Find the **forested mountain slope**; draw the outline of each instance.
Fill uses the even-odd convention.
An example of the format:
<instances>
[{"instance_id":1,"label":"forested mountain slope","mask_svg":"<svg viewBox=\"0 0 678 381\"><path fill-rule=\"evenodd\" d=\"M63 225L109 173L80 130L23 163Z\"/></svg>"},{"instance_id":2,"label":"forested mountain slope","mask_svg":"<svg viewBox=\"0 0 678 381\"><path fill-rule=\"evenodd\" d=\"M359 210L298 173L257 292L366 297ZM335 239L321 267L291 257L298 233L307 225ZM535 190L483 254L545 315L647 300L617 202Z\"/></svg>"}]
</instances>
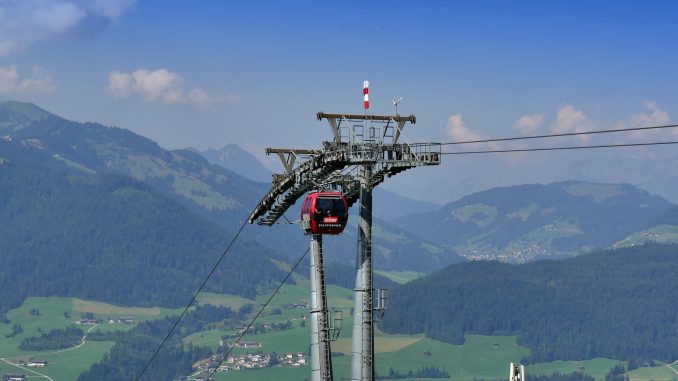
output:
<instances>
[{"instance_id":1,"label":"forested mountain slope","mask_svg":"<svg viewBox=\"0 0 678 381\"><path fill-rule=\"evenodd\" d=\"M255 205L269 188L270 184L255 182L220 166L211 164L198 153L188 150L167 151L151 140L124 129L104 126L96 123L80 123L66 120L29 103L13 102L1 102L0 108L0 156L9 161L20 162L31 160L38 166L53 168L83 176L112 173L125 175L143 182L156 191L183 204L194 212L223 227L226 232L235 233ZM375 234L376 267L387 270L411 270L408 265L414 257L418 258L418 271L431 272L451 263L459 261L459 257L451 250L440 248L394 226L384 226L380 231L388 233L383 235ZM308 239L301 234L297 226L279 225L270 228L255 226L243 230L243 238L254 240L290 261L308 247ZM355 229L351 229L343 236L333 240L332 250L335 254L328 260L350 265L355 263ZM297 208L293 208L287 213L292 220L296 219Z\"/></svg>"},{"instance_id":2,"label":"forested mountain slope","mask_svg":"<svg viewBox=\"0 0 678 381\"><path fill-rule=\"evenodd\" d=\"M96 176L75 176L56 170L5 160L0 167L0 314L17 305L27 296L46 296L53 295L72 296L124 305L155 306L183 306L197 288L232 236L216 225L197 215L184 206L132 178L111 174ZM252 241L239 240L208 284L207 290L253 297L260 288L271 286L286 275L268 258L277 255Z\"/></svg>"},{"instance_id":3,"label":"forested mountain slope","mask_svg":"<svg viewBox=\"0 0 678 381\"><path fill-rule=\"evenodd\" d=\"M479 261L452 265L437 273L411 282L392 290L389 310L379 327L389 333L423 333L432 338L454 343L462 342L465 334L502 335L518 335L518 343L532 349L529 362L546 362L556 360L578 360L604 357L625 360L636 356L657 359L670 362L678 358L678 309L674 308L678 297L678 245L649 245L584 255L559 261L547 260L518 265L497 262Z\"/></svg>"}]
</instances>

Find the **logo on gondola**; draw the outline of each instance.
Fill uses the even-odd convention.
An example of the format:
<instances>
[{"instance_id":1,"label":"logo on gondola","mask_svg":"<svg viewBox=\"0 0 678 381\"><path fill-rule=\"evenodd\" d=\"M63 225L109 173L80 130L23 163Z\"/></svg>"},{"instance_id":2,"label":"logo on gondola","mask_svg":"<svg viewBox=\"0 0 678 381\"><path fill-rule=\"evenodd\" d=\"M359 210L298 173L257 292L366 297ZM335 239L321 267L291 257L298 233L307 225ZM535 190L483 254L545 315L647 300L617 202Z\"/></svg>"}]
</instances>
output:
<instances>
[{"instance_id":1,"label":"logo on gondola","mask_svg":"<svg viewBox=\"0 0 678 381\"><path fill-rule=\"evenodd\" d=\"M338 217L334 216L330 216L328 217L324 217L323 219L323 223L338 223Z\"/></svg>"}]
</instances>

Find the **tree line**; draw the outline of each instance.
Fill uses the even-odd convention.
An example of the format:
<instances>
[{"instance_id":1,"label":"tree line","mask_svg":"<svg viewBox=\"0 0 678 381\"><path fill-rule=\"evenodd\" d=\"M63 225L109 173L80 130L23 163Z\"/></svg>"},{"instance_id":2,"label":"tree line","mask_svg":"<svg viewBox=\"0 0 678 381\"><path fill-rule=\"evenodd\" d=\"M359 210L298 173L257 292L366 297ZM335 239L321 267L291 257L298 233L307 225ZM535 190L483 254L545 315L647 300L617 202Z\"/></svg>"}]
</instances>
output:
<instances>
[{"instance_id":1,"label":"tree line","mask_svg":"<svg viewBox=\"0 0 678 381\"><path fill-rule=\"evenodd\" d=\"M19 349L27 351L35 351L54 350L68 348L80 344L84 333L82 330L74 326L70 326L65 329L51 329L48 333L44 333L39 336L35 336L24 338L19 345Z\"/></svg>"},{"instance_id":2,"label":"tree line","mask_svg":"<svg viewBox=\"0 0 678 381\"><path fill-rule=\"evenodd\" d=\"M405 379L420 378L450 378L449 373L443 369L431 365L422 367L414 371L411 369L405 372L403 372L390 368L387 374L382 375L376 372L375 379L380 380Z\"/></svg>"},{"instance_id":3,"label":"tree line","mask_svg":"<svg viewBox=\"0 0 678 381\"><path fill-rule=\"evenodd\" d=\"M406 284L393 290L389 310L379 328L391 333L425 334L430 338L461 345L466 334L497 335L517 335L519 344L531 348L531 354L522 361L528 363L561 360L581 360L603 357L624 360L639 358L672 361L678 357L678 310L670 308L678 298L678 245L648 245L581 256L560 261L547 260L521 265L512 265L495 262L475 262L453 265L435 274Z\"/></svg>"},{"instance_id":4,"label":"tree line","mask_svg":"<svg viewBox=\"0 0 678 381\"><path fill-rule=\"evenodd\" d=\"M144 184L130 178L112 174L100 176L70 176L61 172L10 162L0 166L0 223L0 275L0 320L7 322L4 313L17 307L26 296L71 296L129 306L152 306L177 307L191 297L205 275L205 266L219 256L232 236L216 225L198 216L177 202L157 193ZM239 240L206 286L205 291L235 294L252 298L261 290L269 290L275 282L286 274L269 260L274 254L252 241Z\"/></svg>"}]
</instances>

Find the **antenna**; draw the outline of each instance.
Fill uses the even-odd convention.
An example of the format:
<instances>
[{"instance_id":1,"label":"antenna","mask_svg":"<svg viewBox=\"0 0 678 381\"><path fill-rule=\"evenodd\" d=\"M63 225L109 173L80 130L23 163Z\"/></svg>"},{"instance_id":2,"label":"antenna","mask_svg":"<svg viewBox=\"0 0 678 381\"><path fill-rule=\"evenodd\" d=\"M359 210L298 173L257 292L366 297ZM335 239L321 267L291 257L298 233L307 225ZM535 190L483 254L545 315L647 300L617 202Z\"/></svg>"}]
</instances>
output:
<instances>
[{"instance_id":1,"label":"antenna","mask_svg":"<svg viewBox=\"0 0 678 381\"><path fill-rule=\"evenodd\" d=\"M404 97L400 97L397 99L393 99L392 101L395 107L395 114L398 115L398 105L402 102L403 98Z\"/></svg>"}]
</instances>

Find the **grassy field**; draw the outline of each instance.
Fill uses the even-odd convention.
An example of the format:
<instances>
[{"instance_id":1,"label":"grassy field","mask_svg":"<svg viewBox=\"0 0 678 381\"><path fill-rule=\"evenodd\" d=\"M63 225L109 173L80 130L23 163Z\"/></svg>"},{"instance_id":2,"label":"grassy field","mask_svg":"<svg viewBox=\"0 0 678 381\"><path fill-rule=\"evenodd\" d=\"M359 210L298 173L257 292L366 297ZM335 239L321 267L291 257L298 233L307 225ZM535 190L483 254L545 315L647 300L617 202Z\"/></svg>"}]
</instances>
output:
<instances>
[{"instance_id":1,"label":"grassy field","mask_svg":"<svg viewBox=\"0 0 678 381\"><path fill-rule=\"evenodd\" d=\"M15 373L20 370L17 368L2 361L0 361L0 375L3 375L9 373Z\"/></svg>"},{"instance_id":2,"label":"grassy field","mask_svg":"<svg viewBox=\"0 0 678 381\"><path fill-rule=\"evenodd\" d=\"M137 321L141 321L157 319L172 315L178 315L182 309L134 307L123 307L96 301L88 301L76 298L64 297L28 297L21 306L7 313L10 322L6 324L0 324L0 333L5 334L10 332L14 324L20 324L24 332L12 338L4 337L0 344L0 357L13 357L12 353L22 354L15 349L23 338L38 335L42 332L47 332L52 329L66 327L73 324L85 312L93 313L96 318L103 319L110 317L133 317ZM101 324L96 329L105 329L108 325L114 329L129 329L131 326ZM31 309L36 309L41 313L38 315L30 315ZM81 329L85 330L90 327L84 325ZM225 300L230 296L223 296ZM210 298L211 294L205 297Z\"/></svg>"},{"instance_id":3,"label":"grassy field","mask_svg":"<svg viewBox=\"0 0 678 381\"><path fill-rule=\"evenodd\" d=\"M0 324L0 358L6 358L11 362L17 362L21 359L35 358L49 360L49 366L36 371L52 378L56 381L66 381L75 380L81 372L88 369L94 363L100 361L113 345L113 342L96 342L86 341L84 345L76 348L57 351L48 351L32 352L20 350L19 345L24 338L35 336L48 332L53 329L63 329L74 324L75 320L79 319L82 313L89 312L101 319L108 317L130 316L140 321L160 318L178 313L176 309L131 307L122 307L104 303L65 297L30 297L25 300L21 306L6 313L10 324ZM127 325L110 325L105 323L95 326L94 330L108 331L121 329L125 330L133 328ZM31 373L4 363L0 368L0 375L13 372L23 373L30 375ZM20 324L23 329L23 333L11 338L4 337L11 330L14 324ZM79 327L85 332L94 326L84 325ZM36 308L40 314L35 316L29 312Z\"/></svg>"},{"instance_id":4,"label":"grassy field","mask_svg":"<svg viewBox=\"0 0 678 381\"><path fill-rule=\"evenodd\" d=\"M215 381L227 380L240 381L265 380L286 381L301 381L310 379L310 367L306 366L296 368L284 368L280 367L261 369L216 373L213 377Z\"/></svg>"},{"instance_id":5,"label":"grassy field","mask_svg":"<svg viewBox=\"0 0 678 381\"><path fill-rule=\"evenodd\" d=\"M419 341L423 338L419 336L375 336L375 353L393 352L402 349ZM343 337L332 344L332 352L341 353L348 355L351 354L352 345L350 337ZM345 330L350 331L349 326Z\"/></svg>"},{"instance_id":6,"label":"grassy field","mask_svg":"<svg viewBox=\"0 0 678 381\"><path fill-rule=\"evenodd\" d=\"M461 346L444 343L425 338L421 335L390 335L377 331L375 335L375 347L377 372L384 374L391 368L404 372L430 365L445 369L454 381L466 381L474 378L497 379L505 379L509 362L516 362L529 353L529 349L517 345L515 337L493 337L472 335L468 336L465 344ZM302 327L295 323L294 329L257 335L247 335L244 340L261 342L262 348L250 351L279 352L307 352L309 340L309 326ZM528 374L551 374L555 372L566 373L582 371L601 381L613 365L625 363L620 361L607 359L594 359L586 361L560 361L530 365L527 369ZM216 380L268 379L269 375L275 374L278 381L301 380L308 378L310 370L308 366L299 368L274 368L280 372L269 369L261 370L248 370L219 374ZM332 343L332 352L339 355L333 358L335 379L345 379L349 376L351 344L350 338L352 318L347 315L339 340ZM209 345L216 349L221 331L204 331L186 338L185 342L192 341L194 345ZM234 353L246 353L248 350L235 350ZM269 320L274 317L270 316L261 320Z\"/></svg>"},{"instance_id":7,"label":"grassy field","mask_svg":"<svg viewBox=\"0 0 678 381\"><path fill-rule=\"evenodd\" d=\"M527 353L528 349L516 346L514 337L493 337L469 336L465 345L459 346L443 343L419 337L391 337L383 336L376 340L376 356L377 372L384 374L391 368L405 372L411 369L415 370L427 365L433 365L447 370L450 374L452 380L466 380L478 377L497 379L504 378L507 371L508 362L518 360L522 354ZM310 367L293 368L280 368L257 370L252 370L218 374L217 380L228 380L275 379L279 381L303 380L309 377ZM351 355L333 356L334 379L340 380L349 378ZM380 348L380 338L385 343L392 344L390 348ZM289 348L289 341L284 348ZM331 351L336 352L335 347ZM295 332L287 331L291 334Z\"/></svg>"},{"instance_id":8,"label":"grassy field","mask_svg":"<svg viewBox=\"0 0 678 381\"><path fill-rule=\"evenodd\" d=\"M197 301L202 305L209 304L217 306L225 306L230 308L236 311L244 305L252 303L253 304L257 302L254 300L235 295L219 294L212 293L206 292L201 292L198 296Z\"/></svg>"},{"instance_id":9,"label":"grassy field","mask_svg":"<svg viewBox=\"0 0 678 381\"><path fill-rule=\"evenodd\" d=\"M665 381L678 380L678 374L671 366L662 363L662 364L652 367L642 367L629 372L628 371L630 381L648 381L652 380L659 381Z\"/></svg>"},{"instance_id":10,"label":"grassy field","mask_svg":"<svg viewBox=\"0 0 678 381\"><path fill-rule=\"evenodd\" d=\"M384 335L381 342L392 344L390 348L380 348L378 338L376 343L377 349L376 360L377 372L384 374L391 368L405 372L411 369L415 370L427 365L431 365L446 369L450 374L452 380L467 380L477 377L496 379L506 377L508 362L517 360L529 350L517 346L513 337L493 337L469 336L465 345L457 346L419 337L402 337L390 338ZM227 380L268 379L273 376L277 381L302 380L309 377L309 366L295 369L283 368L244 371L218 374L217 380ZM349 378L351 355L333 356L334 378L340 380Z\"/></svg>"},{"instance_id":11,"label":"grassy field","mask_svg":"<svg viewBox=\"0 0 678 381\"><path fill-rule=\"evenodd\" d=\"M303 304L309 302L310 294L308 282L306 281L294 285L286 284L274 298L271 302L271 306L277 307L297 303ZM350 309L353 305L352 299L353 295L353 291L334 285L327 285L327 303L330 308L337 308ZM269 294L257 296L256 301L263 304L269 297ZM307 310L300 310L305 313Z\"/></svg>"},{"instance_id":12,"label":"grassy field","mask_svg":"<svg viewBox=\"0 0 678 381\"><path fill-rule=\"evenodd\" d=\"M481 227L486 227L496 219L498 212L495 206L480 204L471 204L456 209L452 212L452 216L460 222L472 222Z\"/></svg>"},{"instance_id":13,"label":"grassy field","mask_svg":"<svg viewBox=\"0 0 678 381\"><path fill-rule=\"evenodd\" d=\"M640 245L650 242L665 244L674 243L678 242L678 226L668 225L659 225L643 231L634 233L631 235L616 243L611 247L616 248Z\"/></svg>"},{"instance_id":14,"label":"grassy field","mask_svg":"<svg viewBox=\"0 0 678 381\"><path fill-rule=\"evenodd\" d=\"M415 371L424 366L434 366L445 369L454 381L463 381L475 378L505 379L510 361L516 362L529 353L529 349L517 345L515 337L493 337L470 335L463 346L454 345L431 340L419 335L389 335L377 330L375 334L375 344L377 372L384 374L391 368L404 372L411 369ZM245 336L244 340L261 342L262 347L248 352L307 352L310 339L308 320L305 327L299 326L307 310L282 307L294 303L306 303L308 299L308 286L302 282L296 285L286 285L272 301L272 306L258 322L279 322L290 320L294 321L294 329ZM352 319L350 314L352 291L330 285L328 289L329 306L341 306L345 313L342 331L337 341L332 343L335 380L349 378L351 345ZM555 372L567 373L581 370L600 380L614 366L623 362L607 359L594 359L586 361L561 361L532 365L527 368L528 374L551 374ZM248 370L217 374L216 380L242 380L275 378L279 381L302 380L309 377L310 368L306 366L298 368L283 368ZM195 345L205 345L216 348L222 335L230 332L212 330L198 332L184 339L185 343L191 342ZM267 314L274 309L282 311L279 315ZM264 302L268 296L259 296L257 302ZM247 353L248 350L235 349L233 353Z\"/></svg>"},{"instance_id":15,"label":"grassy field","mask_svg":"<svg viewBox=\"0 0 678 381\"><path fill-rule=\"evenodd\" d=\"M57 380L75 380L82 371L88 369L92 364L101 360L110 350L114 344L113 342L94 342L88 341L82 347L75 350L39 356L49 361L50 366L44 369L43 373Z\"/></svg>"},{"instance_id":16,"label":"grassy field","mask_svg":"<svg viewBox=\"0 0 678 381\"><path fill-rule=\"evenodd\" d=\"M375 344L377 372L384 374L391 368L404 372L431 365L443 368L449 372L452 380L462 381L475 378L496 379L504 379L509 362L518 361L530 352L528 348L517 346L515 337L493 337L470 335L463 346L448 344L425 338L421 335L388 335L378 331L375 335ZM296 324L293 329L256 335L249 335L244 338L248 341L259 341L263 347L249 352L307 352L309 342L309 326L303 327ZM601 380L611 367L622 362L605 359L595 359L590 361L576 362L557 362L546 364L536 364L528 367L528 374L550 374L554 372L570 372L583 369L587 373ZM219 374L216 380L268 379L268 375L275 373L278 381L301 380L308 377L309 367L294 368L276 368L279 373L270 369L260 370L248 370ZM351 344L350 340L352 319L347 315L339 340L332 343L332 352L340 355L334 357L334 371L336 380L349 377ZM208 345L216 348L222 331L203 331L187 337L184 342L192 341L194 345ZM235 350L234 353L246 353L248 350ZM261 320L263 321L274 318L270 316Z\"/></svg>"},{"instance_id":17,"label":"grassy field","mask_svg":"<svg viewBox=\"0 0 678 381\"><path fill-rule=\"evenodd\" d=\"M403 284L415 279L419 278L422 274L412 271L375 271L375 274L381 275L386 277L397 283Z\"/></svg>"},{"instance_id":18,"label":"grassy field","mask_svg":"<svg viewBox=\"0 0 678 381\"><path fill-rule=\"evenodd\" d=\"M602 358L597 358L592 360L580 361L557 361L546 363L541 363L529 365L526 370L527 374L544 375L549 375L556 372L561 373L571 373L577 371L582 371L585 373L590 375L599 380L604 378L611 368L617 365L624 365L627 363L621 361Z\"/></svg>"},{"instance_id":19,"label":"grassy field","mask_svg":"<svg viewBox=\"0 0 678 381\"><path fill-rule=\"evenodd\" d=\"M453 380L466 380L474 378L497 379L505 376L509 362L518 360L523 356L529 353L528 349L517 345L514 337L500 337L468 336L464 345L460 346L444 343L424 338L412 344L394 352L380 353L376 355L377 367L377 372L384 374L391 368L403 372L411 369L415 370L423 366L435 366L445 369Z\"/></svg>"},{"instance_id":20,"label":"grassy field","mask_svg":"<svg viewBox=\"0 0 678 381\"><path fill-rule=\"evenodd\" d=\"M376 340L376 365L378 373L385 374L392 368L404 372L410 369L415 370L429 364L444 369L450 374L450 380L465 381L475 378L494 379L506 379L509 361L517 361L530 350L517 345L514 337L498 337L468 336L466 342L462 347L419 337L402 337L400 341L389 341L387 337L382 337L385 341ZM612 366L623 362L606 359L594 359L589 361L573 362L559 361L547 364L537 364L527 367L527 374L551 374L555 372L570 372L582 370L601 381ZM302 380L309 377L310 367L292 368L280 368L257 370L250 370L218 374L215 380L236 380L269 379L274 377L278 381ZM350 355L333 356L334 378L340 380L349 378L351 356ZM334 342L332 352L337 352L342 345ZM397 345L389 348L379 344L389 343ZM632 380L645 381L631 377Z\"/></svg>"},{"instance_id":21,"label":"grassy field","mask_svg":"<svg viewBox=\"0 0 678 381\"><path fill-rule=\"evenodd\" d=\"M73 298L29 298L18 308L7 313L11 324L0 324L1 334L8 333L15 322L21 324L25 331L13 338L0 339L0 357L15 360L31 357L49 360L50 366L37 371L52 377L55 381L72 380L109 352L114 343L100 342L87 342L80 348L65 351L29 353L17 349L22 338L39 334L38 327L45 333L51 329L67 327L84 312L90 312L101 318L112 316L131 316L139 321L159 318L177 313L177 310L158 308L124 307ZM424 366L434 366L446 370L454 381L466 381L474 378L505 379L510 361L518 361L529 353L529 349L517 345L515 337L494 337L470 335L462 346L439 342L419 335L389 335L377 330L375 334L376 368L378 373L385 374L392 368L401 372L414 371ZM244 340L261 342L262 347L249 352L307 352L310 340L309 321L304 319L309 311L303 308L287 308L293 303L308 303L309 293L307 284L303 282L296 285L285 285L258 321L264 323L292 321L293 329L246 336ZM334 286L328 286L328 299L330 306L341 308L344 312L343 329L337 341L332 343L335 379L345 379L350 375L352 318L349 314L352 304L352 291ZM563 373L582 371L601 381L610 368L623 362L607 359L595 359L586 361L558 361L527 366L528 375ZM305 366L297 368L282 368L247 370L217 374L216 380L276 379L276 381L301 380L309 378L310 367ZM263 295L252 300L230 295L204 293L199 296L199 303L228 306L236 310L246 303L256 304L255 312L269 296ZM663 364L657 367L636 369L629 374L631 381L678 380L678 375L668 366ZM183 342L217 348L221 336L229 332L223 329L199 331L185 338ZM100 324L95 330L131 329L131 326ZM0 362L0 374L20 370ZM40 311L40 316L32 316L29 311L34 308ZM245 353L249 351L238 349L233 353ZM82 326L84 331L91 326Z\"/></svg>"},{"instance_id":22,"label":"grassy field","mask_svg":"<svg viewBox=\"0 0 678 381\"><path fill-rule=\"evenodd\" d=\"M134 317L136 321L154 320L172 315L178 315L182 309L173 309L154 307L125 307L117 306L101 302L81 300L77 298L73 298L72 307L72 315L76 317L83 313L88 312L93 313L97 318L116 317Z\"/></svg>"},{"instance_id":23,"label":"grassy field","mask_svg":"<svg viewBox=\"0 0 678 381\"><path fill-rule=\"evenodd\" d=\"M67 380L75 380L83 371L88 369L92 364L101 360L110 350L113 345L113 342L86 342L83 346L76 349L56 352L52 353L42 353L32 357L46 360L50 363L47 367L35 370L52 378L56 381ZM15 367L11 372L26 373Z\"/></svg>"}]
</instances>

